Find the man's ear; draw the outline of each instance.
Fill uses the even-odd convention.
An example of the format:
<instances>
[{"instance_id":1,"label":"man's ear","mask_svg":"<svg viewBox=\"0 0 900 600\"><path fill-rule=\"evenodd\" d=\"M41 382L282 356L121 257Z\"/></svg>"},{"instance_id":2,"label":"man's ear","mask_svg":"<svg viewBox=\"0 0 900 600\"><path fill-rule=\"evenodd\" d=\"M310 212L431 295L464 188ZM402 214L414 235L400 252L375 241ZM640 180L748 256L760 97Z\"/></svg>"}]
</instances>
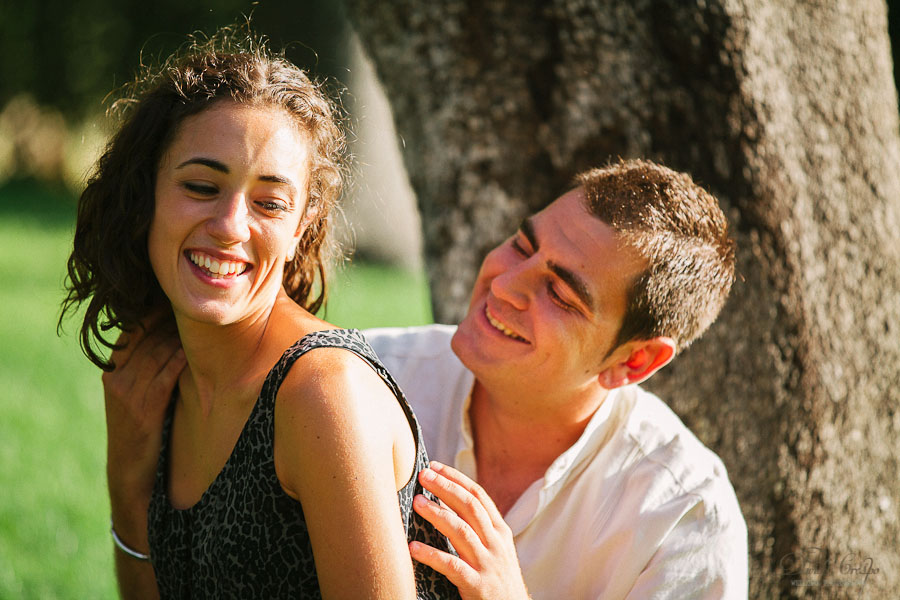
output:
<instances>
[{"instance_id":1,"label":"man's ear","mask_svg":"<svg viewBox=\"0 0 900 600\"><path fill-rule=\"evenodd\" d=\"M675 354L676 344L672 338L660 336L655 338L628 343L623 347L622 352L616 360L599 374L600 384L607 389L611 389L643 381L671 361Z\"/></svg>"}]
</instances>

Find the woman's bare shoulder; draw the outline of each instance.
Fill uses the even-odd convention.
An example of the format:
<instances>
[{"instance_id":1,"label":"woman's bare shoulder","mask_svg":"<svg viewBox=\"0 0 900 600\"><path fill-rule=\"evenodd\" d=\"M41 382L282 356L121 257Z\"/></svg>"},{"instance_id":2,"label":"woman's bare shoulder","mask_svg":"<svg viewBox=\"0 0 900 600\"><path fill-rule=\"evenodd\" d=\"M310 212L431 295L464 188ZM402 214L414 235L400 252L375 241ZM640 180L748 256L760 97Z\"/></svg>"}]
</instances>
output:
<instances>
[{"instance_id":1,"label":"woman's bare shoulder","mask_svg":"<svg viewBox=\"0 0 900 600\"><path fill-rule=\"evenodd\" d=\"M286 413L298 411L308 416L314 411L359 411L369 413L386 404L397 404L397 400L385 383L369 364L353 352L345 348L321 347L307 352L296 361L286 376L278 393L278 402Z\"/></svg>"}]
</instances>

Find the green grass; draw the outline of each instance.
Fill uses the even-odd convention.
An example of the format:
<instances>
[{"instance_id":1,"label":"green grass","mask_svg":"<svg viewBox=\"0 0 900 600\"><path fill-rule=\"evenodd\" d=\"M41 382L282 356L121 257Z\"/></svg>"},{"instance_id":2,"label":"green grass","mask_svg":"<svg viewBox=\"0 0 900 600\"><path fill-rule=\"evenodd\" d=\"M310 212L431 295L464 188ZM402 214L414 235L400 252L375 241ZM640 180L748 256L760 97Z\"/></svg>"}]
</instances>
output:
<instances>
[{"instance_id":1,"label":"green grass","mask_svg":"<svg viewBox=\"0 0 900 600\"><path fill-rule=\"evenodd\" d=\"M0 306L4 312L0 324L0 598L116 598L104 471L105 428L99 371L84 358L73 335L78 326L74 320L67 321L61 337L56 334L56 322L74 217L74 201L65 194L21 182L0 187ZM361 265L342 270L335 279L325 318L338 325L362 328L380 325L413 325L432 321L424 275L376 265Z\"/></svg>"}]
</instances>

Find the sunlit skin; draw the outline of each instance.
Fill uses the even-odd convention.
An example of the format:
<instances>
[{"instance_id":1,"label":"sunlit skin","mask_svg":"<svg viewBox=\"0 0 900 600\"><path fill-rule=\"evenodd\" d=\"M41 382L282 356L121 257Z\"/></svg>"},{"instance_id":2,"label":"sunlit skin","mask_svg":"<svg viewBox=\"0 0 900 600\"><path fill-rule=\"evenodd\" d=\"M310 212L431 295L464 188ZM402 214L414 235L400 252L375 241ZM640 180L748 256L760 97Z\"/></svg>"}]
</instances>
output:
<instances>
[{"instance_id":1,"label":"sunlit skin","mask_svg":"<svg viewBox=\"0 0 900 600\"><path fill-rule=\"evenodd\" d=\"M284 261L301 235L308 173L308 147L305 139L287 115L275 109L247 107L228 102L223 102L185 120L162 158L157 175L155 212L149 235L149 254L157 279L172 304L177 320L225 325L260 316L269 310L282 287ZM231 273L218 276L192 262L192 258L228 264Z\"/></svg>"},{"instance_id":2,"label":"sunlit skin","mask_svg":"<svg viewBox=\"0 0 900 600\"><path fill-rule=\"evenodd\" d=\"M460 325L452 341L453 350L475 375L480 385L511 391L518 390L522 404L532 399L545 405L559 399L561 409L577 406L571 396L595 397L598 377L605 364L619 356L607 357L625 314L627 287L644 265L640 257L617 239L612 229L586 210L582 189L575 189L562 196L545 209L525 221L519 231L485 258L474 287L467 315Z\"/></svg>"},{"instance_id":3,"label":"sunlit skin","mask_svg":"<svg viewBox=\"0 0 900 600\"><path fill-rule=\"evenodd\" d=\"M435 465L436 474L422 473L422 483L456 513L444 510L436 503L418 496L415 509L448 536L459 554L459 558L416 544L410 545L414 558L440 570L464 588L477 587L483 579L494 590L516 589L515 597L526 597L511 532L502 519L529 486L542 478L553 461L574 444L611 389L643 380L671 359L675 343L666 337L629 341L614 347L626 311L628 290L645 266L645 260L619 237L612 228L588 212L582 188L568 192L540 212L524 221L517 232L485 258L473 289L469 310L450 342L455 353L475 377L468 410L476 464L477 483L451 468ZM464 534L471 527L477 535Z\"/></svg>"},{"instance_id":4,"label":"sunlit skin","mask_svg":"<svg viewBox=\"0 0 900 600\"><path fill-rule=\"evenodd\" d=\"M167 500L178 510L194 506L223 469L258 397L265 377L286 348L311 331L334 328L296 305L283 288L284 263L290 258L304 229L309 171L309 147L306 138L290 116L278 109L222 101L182 122L157 171L156 204L148 245L153 270L172 306L188 365L179 376L169 439ZM414 579L396 493L412 475L416 449L412 431L399 403L377 374L350 351L323 347L303 356L293 365L280 385L274 407L273 458L275 472L284 493L302 503L323 596L414 598ZM370 552L349 558L343 548L332 543L335 539Z\"/></svg>"}]
</instances>

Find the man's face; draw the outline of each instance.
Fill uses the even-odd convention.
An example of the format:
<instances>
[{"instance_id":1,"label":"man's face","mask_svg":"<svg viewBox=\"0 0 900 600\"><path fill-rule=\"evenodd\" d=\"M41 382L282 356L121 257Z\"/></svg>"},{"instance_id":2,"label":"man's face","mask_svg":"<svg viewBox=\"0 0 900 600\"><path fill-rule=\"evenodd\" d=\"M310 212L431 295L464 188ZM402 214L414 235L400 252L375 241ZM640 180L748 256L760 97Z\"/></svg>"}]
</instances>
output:
<instances>
[{"instance_id":1,"label":"man's face","mask_svg":"<svg viewBox=\"0 0 900 600\"><path fill-rule=\"evenodd\" d=\"M484 260L475 284L468 312L452 340L453 351L485 386L498 385L531 393L561 397L590 387L597 382L597 376L615 356L607 357L625 315L627 289L645 264L636 253L618 242L611 227L589 213L584 204L584 191L578 188L563 195L544 210L525 220L517 233L490 253Z\"/></svg>"}]
</instances>

